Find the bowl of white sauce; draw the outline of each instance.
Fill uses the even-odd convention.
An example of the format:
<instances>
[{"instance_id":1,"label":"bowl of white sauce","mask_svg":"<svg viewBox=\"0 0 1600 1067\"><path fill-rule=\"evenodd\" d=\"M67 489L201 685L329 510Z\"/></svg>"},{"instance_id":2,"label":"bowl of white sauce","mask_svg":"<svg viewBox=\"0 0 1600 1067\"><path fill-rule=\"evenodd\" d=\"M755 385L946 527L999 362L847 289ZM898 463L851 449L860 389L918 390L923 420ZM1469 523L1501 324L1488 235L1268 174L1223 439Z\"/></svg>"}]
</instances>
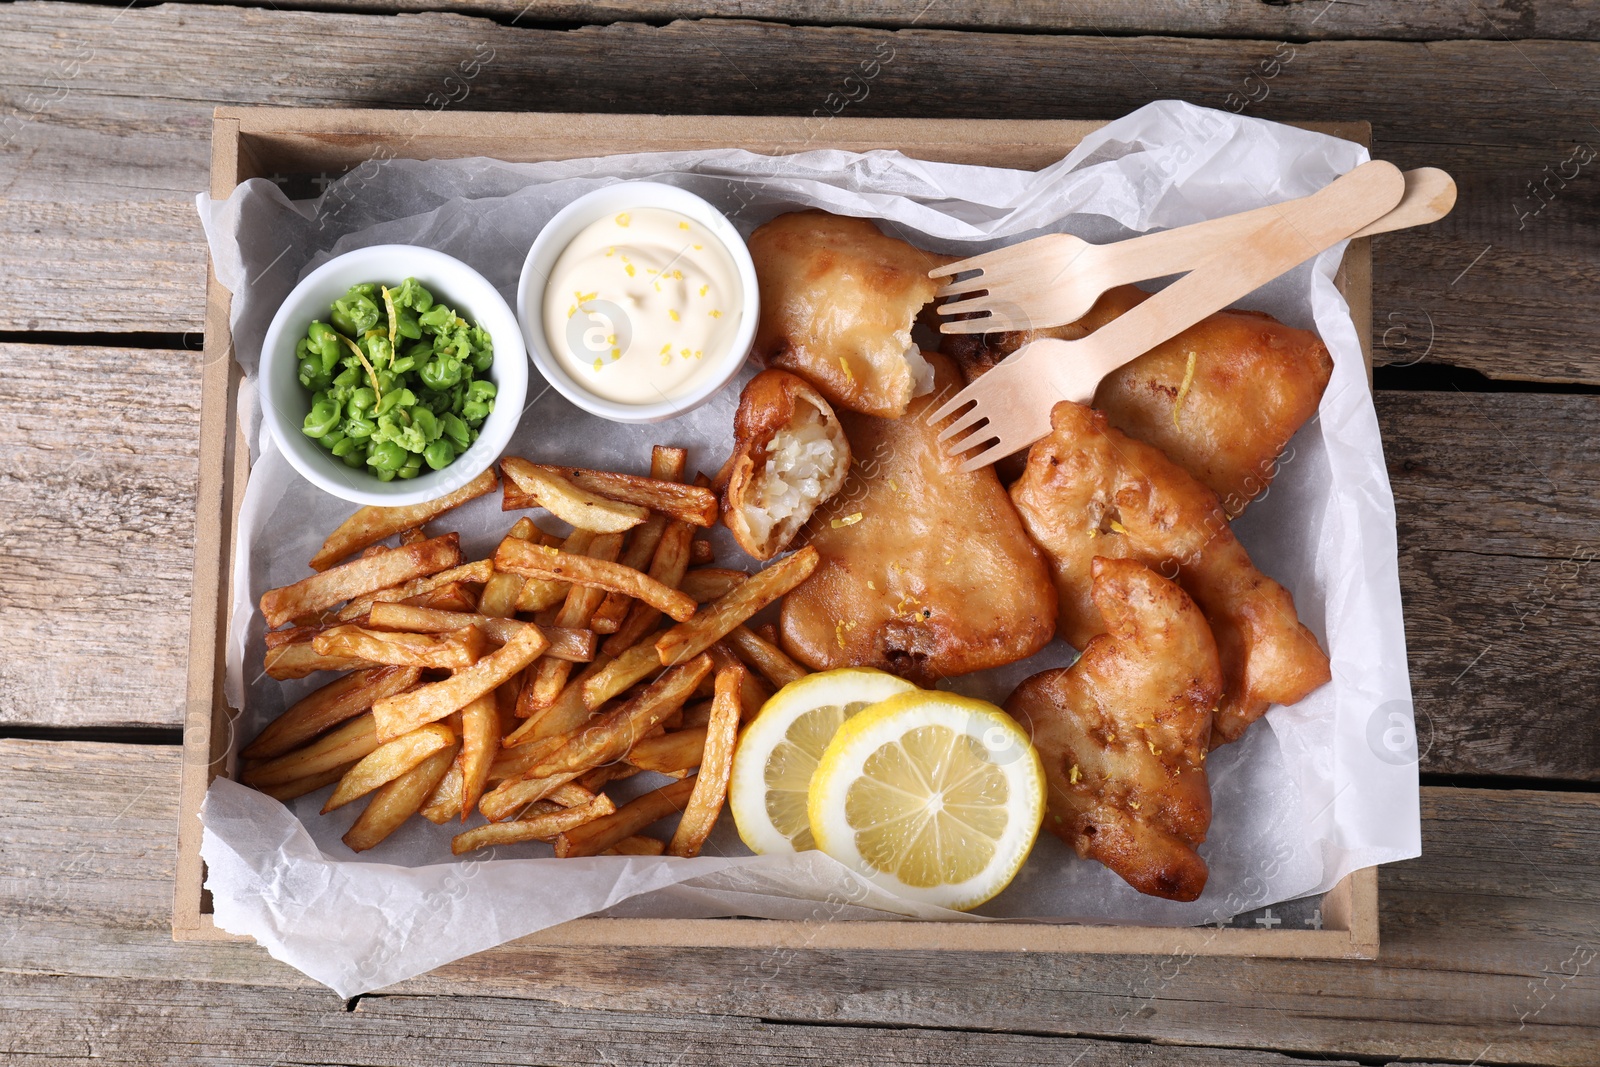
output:
<instances>
[{"instance_id":1,"label":"bowl of white sauce","mask_svg":"<svg viewBox=\"0 0 1600 1067\"><path fill-rule=\"evenodd\" d=\"M707 201L685 190L655 182L623 182L597 190L569 203L541 230L527 257L519 283L517 309L530 359L549 384L574 404L598 416L623 423L649 423L674 418L705 402L736 375L751 350L760 307L754 266L744 242L727 218Z\"/></svg>"}]
</instances>

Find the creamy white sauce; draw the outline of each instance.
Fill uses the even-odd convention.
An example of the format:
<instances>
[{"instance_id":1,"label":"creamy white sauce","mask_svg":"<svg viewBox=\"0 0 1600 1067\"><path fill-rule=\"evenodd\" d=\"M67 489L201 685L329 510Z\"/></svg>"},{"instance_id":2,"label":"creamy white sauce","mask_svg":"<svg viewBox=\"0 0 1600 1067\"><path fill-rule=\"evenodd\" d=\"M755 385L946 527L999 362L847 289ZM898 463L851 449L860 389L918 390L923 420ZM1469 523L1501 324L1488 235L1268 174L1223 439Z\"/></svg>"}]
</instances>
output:
<instances>
[{"instance_id":1,"label":"creamy white sauce","mask_svg":"<svg viewBox=\"0 0 1600 1067\"><path fill-rule=\"evenodd\" d=\"M689 393L706 377L717 374L715 363L731 344L744 311L742 288L736 266L726 248L705 226L677 212L658 208L638 208L601 219L580 231L558 258L547 283L542 311L546 336L553 355L570 377L597 395L619 403L651 404Z\"/></svg>"}]
</instances>

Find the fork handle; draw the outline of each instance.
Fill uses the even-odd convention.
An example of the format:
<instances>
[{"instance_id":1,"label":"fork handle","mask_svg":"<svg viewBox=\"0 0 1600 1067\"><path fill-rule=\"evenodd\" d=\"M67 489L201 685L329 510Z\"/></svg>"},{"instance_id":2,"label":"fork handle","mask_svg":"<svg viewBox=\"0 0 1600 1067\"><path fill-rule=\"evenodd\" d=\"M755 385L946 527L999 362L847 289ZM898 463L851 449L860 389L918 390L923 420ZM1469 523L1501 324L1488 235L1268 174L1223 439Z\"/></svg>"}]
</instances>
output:
<instances>
[{"instance_id":1,"label":"fork handle","mask_svg":"<svg viewBox=\"0 0 1600 1067\"><path fill-rule=\"evenodd\" d=\"M1385 161L1371 161L1351 171L1315 194L1267 209L1253 229L1219 245L1188 274L1072 346L1080 367L1061 380L1061 395L1086 404L1094 392L1079 397L1085 377L1097 383L1100 378L1360 230L1389 212L1400 201L1406 183L1399 169ZM1065 385L1069 380L1079 383L1076 388Z\"/></svg>"},{"instance_id":2,"label":"fork handle","mask_svg":"<svg viewBox=\"0 0 1600 1067\"><path fill-rule=\"evenodd\" d=\"M1222 246L1249 235L1297 201L1289 201L1096 247L1100 262L1095 266L1106 288L1190 271ZM1351 235L1351 239L1432 223L1447 215L1456 201L1456 185L1448 173L1437 168L1418 168L1404 173L1405 190L1395 208Z\"/></svg>"}]
</instances>

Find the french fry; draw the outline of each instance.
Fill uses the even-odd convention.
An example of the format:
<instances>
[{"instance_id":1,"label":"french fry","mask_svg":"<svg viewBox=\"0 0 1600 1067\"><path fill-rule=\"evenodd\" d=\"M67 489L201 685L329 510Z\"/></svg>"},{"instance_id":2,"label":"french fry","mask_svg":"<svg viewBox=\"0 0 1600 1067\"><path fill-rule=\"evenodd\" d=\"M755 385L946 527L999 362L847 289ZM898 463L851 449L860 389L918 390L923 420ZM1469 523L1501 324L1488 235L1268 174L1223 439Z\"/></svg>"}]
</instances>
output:
<instances>
[{"instance_id":1,"label":"french fry","mask_svg":"<svg viewBox=\"0 0 1600 1067\"><path fill-rule=\"evenodd\" d=\"M530 776L545 777L571 770L584 771L623 757L653 727L681 706L698 684L712 669L710 656L699 657L666 672L637 696L598 720L568 735L566 745L531 769Z\"/></svg>"},{"instance_id":2,"label":"french fry","mask_svg":"<svg viewBox=\"0 0 1600 1067\"><path fill-rule=\"evenodd\" d=\"M372 708L380 738L386 741L396 738L426 723L434 722L459 709L506 681L510 676L523 669L543 652L548 643L536 626L529 626L515 634L505 645L445 680L422 686L408 692L376 701Z\"/></svg>"},{"instance_id":3,"label":"french fry","mask_svg":"<svg viewBox=\"0 0 1600 1067\"><path fill-rule=\"evenodd\" d=\"M467 501L491 492L499 482L492 466L460 488L438 499L424 503L397 507L366 506L358 510L332 532L310 562L312 569L321 572L346 557L395 534L405 534Z\"/></svg>"},{"instance_id":4,"label":"french fry","mask_svg":"<svg viewBox=\"0 0 1600 1067\"><path fill-rule=\"evenodd\" d=\"M581 468L535 464L516 457L506 457L501 462L508 481L502 504L504 511L543 505L529 502L538 499L538 477L561 479L581 493L622 505L657 511L697 527L710 527L717 522L718 510L715 492L706 487L685 484L680 481ZM569 523L574 520L559 515Z\"/></svg>"},{"instance_id":5,"label":"french fry","mask_svg":"<svg viewBox=\"0 0 1600 1067\"><path fill-rule=\"evenodd\" d=\"M564 688L571 672L571 662L546 658L538 662L525 681L518 705L518 714L528 718L536 711L554 703ZM573 582L560 610L554 618L554 625L568 628L585 628L604 596L603 590L589 585ZM571 558L591 558L599 564L610 564L621 551L622 538L621 534L596 534L587 549L587 555L573 554ZM547 546L527 546L519 542L511 542L514 551L518 546L536 552L548 551Z\"/></svg>"},{"instance_id":6,"label":"french fry","mask_svg":"<svg viewBox=\"0 0 1600 1067\"><path fill-rule=\"evenodd\" d=\"M488 692L462 709L461 749L457 759L463 783L462 808L462 820L475 807L486 786L491 767L499 750L499 725L494 692Z\"/></svg>"},{"instance_id":7,"label":"french fry","mask_svg":"<svg viewBox=\"0 0 1600 1067\"><path fill-rule=\"evenodd\" d=\"M612 781L622 780L640 773L640 769L627 763L617 762L591 770L575 780L575 784L592 791L596 791Z\"/></svg>"},{"instance_id":8,"label":"french fry","mask_svg":"<svg viewBox=\"0 0 1600 1067\"><path fill-rule=\"evenodd\" d=\"M592 713L583 698L584 685L591 676L604 669L611 660L602 653L577 676L573 678L551 706L535 712L502 741L503 746L509 748L569 732L588 720Z\"/></svg>"},{"instance_id":9,"label":"french fry","mask_svg":"<svg viewBox=\"0 0 1600 1067\"><path fill-rule=\"evenodd\" d=\"M679 585L680 589L700 603L710 602L725 595L749 577L747 573L735 569L714 567L702 567L686 571Z\"/></svg>"},{"instance_id":10,"label":"french fry","mask_svg":"<svg viewBox=\"0 0 1600 1067\"><path fill-rule=\"evenodd\" d=\"M707 565L714 562L714 550L710 542L700 539L695 539L690 543L689 561L691 565Z\"/></svg>"},{"instance_id":11,"label":"french fry","mask_svg":"<svg viewBox=\"0 0 1600 1067\"><path fill-rule=\"evenodd\" d=\"M258 788L283 785L298 779L317 776L335 767L354 763L364 758L380 745L373 714L368 711L303 747L243 771L240 777L245 784Z\"/></svg>"},{"instance_id":12,"label":"french fry","mask_svg":"<svg viewBox=\"0 0 1600 1067\"><path fill-rule=\"evenodd\" d=\"M725 801L741 717L740 695L742 676L747 673L742 665L718 669L711 719L707 726L704 747L695 784L681 820L667 849L669 856L696 857L715 824Z\"/></svg>"},{"instance_id":13,"label":"french fry","mask_svg":"<svg viewBox=\"0 0 1600 1067\"><path fill-rule=\"evenodd\" d=\"M456 759L456 744L451 744L437 751L396 778L377 789L361 814L342 838L347 847L357 852L368 850L381 843L419 810Z\"/></svg>"},{"instance_id":14,"label":"french fry","mask_svg":"<svg viewBox=\"0 0 1600 1067\"><path fill-rule=\"evenodd\" d=\"M573 781L559 787L548 794L548 799L557 805L568 808L578 807L588 803L593 800L596 794L576 781Z\"/></svg>"},{"instance_id":15,"label":"french fry","mask_svg":"<svg viewBox=\"0 0 1600 1067\"><path fill-rule=\"evenodd\" d=\"M643 522L649 516L646 508L605 498L579 488L554 470L514 457L504 457L500 463L506 482L502 503L503 510L541 507L575 527L599 533L620 533Z\"/></svg>"},{"instance_id":16,"label":"french fry","mask_svg":"<svg viewBox=\"0 0 1600 1067\"><path fill-rule=\"evenodd\" d=\"M338 614L339 620L348 622L361 615L367 614L374 603L407 601L440 591L453 584L470 582L481 585L487 582L494 572L491 560L481 560L462 565L454 565L444 570L370 592L351 600ZM396 549L396 553L410 549ZM456 534L452 533L446 536L454 538Z\"/></svg>"},{"instance_id":17,"label":"french fry","mask_svg":"<svg viewBox=\"0 0 1600 1067\"><path fill-rule=\"evenodd\" d=\"M457 835L452 840L452 854L460 855L478 848L534 840L547 840L564 831L575 829L597 818L614 813L616 809L611 799L601 794L581 806L527 816L507 822L492 822Z\"/></svg>"},{"instance_id":18,"label":"french fry","mask_svg":"<svg viewBox=\"0 0 1600 1067\"><path fill-rule=\"evenodd\" d=\"M340 624L335 616L322 621L298 623L288 628L268 631L264 636L264 644L267 649L275 648L294 643L308 643L318 635Z\"/></svg>"},{"instance_id":19,"label":"french fry","mask_svg":"<svg viewBox=\"0 0 1600 1067\"><path fill-rule=\"evenodd\" d=\"M711 709L713 701L707 700L685 706L678 729L685 730L704 726L709 722Z\"/></svg>"},{"instance_id":20,"label":"french fry","mask_svg":"<svg viewBox=\"0 0 1600 1067\"><path fill-rule=\"evenodd\" d=\"M420 542L429 538L422 525L420 525L403 531L399 535L398 541L401 546Z\"/></svg>"},{"instance_id":21,"label":"french fry","mask_svg":"<svg viewBox=\"0 0 1600 1067\"><path fill-rule=\"evenodd\" d=\"M776 687L780 688L811 673L777 647L742 624L731 629L723 640L743 662L757 671Z\"/></svg>"},{"instance_id":22,"label":"french fry","mask_svg":"<svg viewBox=\"0 0 1600 1067\"><path fill-rule=\"evenodd\" d=\"M778 628L773 622L767 622L755 628L755 632L764 640L771 645L778 646L780 643L780 636Z\"/></svg>"},{"instance_id":23,"label":"french fry","mask_svg":"<svg viewBox=\"0 0 1600 1067\"><path fill-rule=\"evenodd\" d=\"M609 848L602 851L599 855L623 855L656 856L663 854L665 847L664 843L657 839L639 835L634 835L623 839Z\"/></svg>"},{"instance_id":24,"label":"french fry","mask_svg":"<svg viewBox=\"0 0 1600 1067\"><path fill-rule=\"evenodd\" d=\"M619 563L642 572L648 568L668 521L664 512L652 511L648 519L630 533L630 540L619 559ZM591 619L591 629L598 633L613 633L619 628L626 616L632 598L621 593L609 593ZM657 445L652 448L651 477L660 481L681 482L686 464L686 450Z\"/></svg>"},{"instance_id":25,"label":"french fry","mask_svg":"<svg viewBox=\"0 0 1600 1067\"><path fill-rule=\"evenodd\" d=\"M654 579L634 568L589 556L565 554L557 549L508 539L501 544L494 559L496 570L507 571L538 579L567 581L572 584L612 592L644 602L680 622L692 617L697 609L693 598Z\"/></svg>"},{"instance_id":26,"label":"french fry","mask_svg":"<svg viewBox=\"0 0 1600 1067\"><path fill-rule=\"evenodd\" d=\"M344 656L387 665L456 670L469 666L483 656L488 647L487 636L475 626L466 626L455 630L436 633L414 633L371 630L353 625L343 625L319 634L311 644L320 655Z\"/></svg>"},{"instance_id":27,"label":"french fry","mask_svg":"<svg viewBox=\"0 0 1600 1067\"><path fill-rule=\"evenodd\" d=\"M479 612L488 616L509 618L515 613L517 601L522 588L524 579L519 575L496 571L485 585L479 601ZM541 533L528 517L522 517L516 522L508 533L506 537L523 541L537 540Z\"/></svg>"},{"instance_id":28,"label":"french fry","mask_svg":"<svg viewBox=\"0 0 1600 1067\"><path fill-rule=\"evenodd\" d=\"M287 802L338 781L355 763L350 762L307 777L295 779L283 784L257 787L259 791L282 802Z\"/></svg>"},{"instance_id":29,"label":"french fry","mask_svg":"<svg viewBox=\"0 0 1600 1067\"><path fill-rule=\"evenodd\" d=\"M516 603L516 610L520 612L538 612L563 603L570 592L570 584L558 581L538 581L522 578L523 584ZM574 530L564 541L557 542L563 551L575 554L588 554L596 536L593 532L579 528ZM550 543L541 537L538 543L546 544Z\"/></svg>"},{"instance_id":30,"label":"french fry","mask_svg":"<svg viewBox=\"0 0 1600 1067\"><path fill-rule=\"evenodd\" d=\"M467 626L478 627L492 641L503 644L519 631L533 624L514 619L494 617L479 613L451 612L392 603L374 604L367 623L371 629L417 633L441 633ZM550 644L542 655L574 662L589 662L594 658L597 636L590 630L557 627L540 627Z\"/></svg>"},{"instance_id":31,"label":"french fry","mask_svg":"<svg viewBox=\"0 0 1600 1067\"><path fill-rule=\"evenodd\" d=\"M769 687L751 672L744 669L744 664L724 642L719 641L710 648L709 652L718 671L738 668L741 672L740 699L743 721L748 722L756 717L773 692Z\"/></svg>"},{"instance_id":32,"label":"french fry","mask_svg":"<svg viewBox=\"0 0 1600 1067\"><path fill-rule=\"evenodd\" d=\"M692 794L697 780L695 775L645 794L624 805L615 812L558 835L555 844L556 856L564 858L594 855L612 847L658 821L683 810Z\"/></svg>"},{"instance_id":33,"label":"french fry","mask_svg":"<svg viewBox=\"0 0 1600 1067\"><path fill-rule=\"evenodd\" d=\"M653 644L647 642L632 646L615 659L604 663L597 659L598 669L584 674L590 675L584 680L581 695L584 705L592 711L642 680L661 671L660 658Z\"/></svg>"},{"instance_id":34,"label":"french fry","mask_svg":"<svg viewBox=\"0 0 1600 1067\"><path fill-rule=\"evenodd\" d=\"M707 727L702 725L643 739L633 746L625 758L628 763L640 769L678 776L699 766L707 735Z\"/></svg>"},{"instance_id":35,"label":"french fry","mask_svg":"<svg viewBox=\"0 0 1600 1067\"><path fill-rule=\"evenodd\" d=\"M383 744L363 758L341 781L322 809L323 815L393 780L430 756L455 742L456 734L444 723L429 723Z\"/></svg>"},{"instance_id":36,"label":"french fry","mask_svg":"<svg viewBox=\"0 0 1600 1067\"><path fill-rule=\"evenodd\" d=\"M417 606L438 610L468 613L477 611L478 603L470 584L460 581L451 581L426 592L394 602L411 606ZM351 621L360 622L359 618Z\"/></svg>"},{"instance_id":37,"label":"french fry","mask_svg":"<svg viewBox=\"0 0 1600 1067\"><path fill-rule=\"evenodd\" d=\"M654 646L664 666L679 663L699 654L738 625L803 582L816 568L819 558L815 547L808 545L759 572L730 592L702 609L695 617L672 628L656 641Z\"/></svg>"},{"instance_id":38,"label":"french fry","mask_svg":"<svg viewBox=\"0 0 1600 1067\"><path fill-rule=\"evenodd\" d=\"M259 605L269 627L275 629L298 616L326 610L341 602L363 597L385 588L405 583L455 567L460 563L459 536L451 532L443 536L330 568L287 586L269 590L262 595Z\"/></svg>"},{"instance_id":39,"label":"french fry","mask_svg":"<svg viewBox=\"0 0 1600 1067\"><path fill-rule=\"evenodd\" d=\"M553 791L579 777L579 772L572 771L546 778L509 780L502 782L484 795L479 804L479 811L492 822L500 822L515 815L529 804L544 799Z\"/></svg>"},{"instance_id":40,"label":"french fry","mask_svg":"<svg viewBox=\"0 0 1600 1067\"><path fill-rule=\"evenodd\" d=\"M492 761L487 780L496 784L502 781L520 779L528 776L528 772L543 759L557 750L563 741L560 737L543 738L538 742L501 750Z\"/></svg>"},{"instance_id":41,"label":"french fry","mask_svg":"<svg viewBox=\"0 0 1600 1067\"><path fill-rule=\"evenodd\" d=\"M417 683L422 672L416 667L386 667L368 668L342 677L307 695L272 721L240 754L247 759L270 759L288 752L319 734L369 709L375 700L405 691Z\"/></svg>"},{"instance_id":42,"label":"french fry","mask_svg":"<svg viewBox=\"0 0 1600 1067\"><path fill-rule=\"evenodd\" d=\"M450 765L422 806L420 813L423 817L436 824L441 824L455 819L462 814L461 801L463 793L463 781L459 759L452 759Z\"/></svg>"},{"instance_id":43,"label":"french fry","mask_svg":"<svg viewBox=\"0 0 1600 1067\"><path fill-rule=\"evenodd\" d=\"M363 669L375 666L367 661L355 658L338 656L324 656L316 652L310 641L282 645L267 650L264 662L265 673L274 679L283 680L303 678L318 671L342 671Z\"/></svg>"},{"instance_id":44,"label":"french fry","mask_svg":"<svg viewBox=\"0 0 1600 1067\"><path fill-rule=\"evenodd\" d=\"M649 577L665 586L676 588L682 580L688 564L689 545L692 538L692 528L684 523L676 521L669 523L659 542L648 573ZM636 601L630 607L624 622L602 647L610 655L619 656L655 630L662 613L650 605Z\"/></svg>"}]
</instances>

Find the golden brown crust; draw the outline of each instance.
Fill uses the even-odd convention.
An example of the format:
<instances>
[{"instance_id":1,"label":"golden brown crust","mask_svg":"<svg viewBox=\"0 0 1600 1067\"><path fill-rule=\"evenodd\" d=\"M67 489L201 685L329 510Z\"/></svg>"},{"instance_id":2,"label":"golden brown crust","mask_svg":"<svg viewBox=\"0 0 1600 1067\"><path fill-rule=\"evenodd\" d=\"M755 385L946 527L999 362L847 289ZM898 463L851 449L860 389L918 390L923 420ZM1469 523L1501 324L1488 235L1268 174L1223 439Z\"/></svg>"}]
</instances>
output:
<instances>
[{"instance_id":1,"label":"golden brown crust","mask_svg":"<svg viewBox=\"0 0 1600 1067\"><path fill-rule=\"evenodd\" d=\"M748 240L760 287L760 320L754 348L767 365L790 370L812 383L835 407L890 418L902 416L915 391L915 379L905 353L912 344L910 329L919 311L932 300L939 285L926 272L951 260L884 234L869 220L808 211L784 214L758 228Z\"/></svg>"},{"instance_id":2,"label":"golden brown crust","mask_svg":"<svg viewBox=\"0 0 1600 1067\"><path fill-rule=\"evenodd\" d=\"M1219 496L1229 516L1238 516L1250 500L1264 492L1277 472L1280 456L1290 439L1315 413L1332 373L1331 355L1316 334L1288 326L1261 312L1231 310L1218 313L1108 375L1099 386L1092 406L1106 413L1112 426L1161 450ZM948 336L943 348L957 357L969 381L1036 337L1082 338L1140 303L1150 295L1132 285L1109 290L1082 320L1060 327L1030 332Z\"/></svg>"},{"instance_id":3,"label":"golden brown crust","mask_svg":"<svg viewBox=\"0 0 1600 1067\"><path fill-rule=\"evenodd\" d=\"M768 560L786 548L815 508L797 511L775 523L763 538L747 522L746 506L756 506L771 443L776 435L812 412L836 448L836 465L824 481L817 505L835 494L847 476L851 460L850 445L837 416L822 395L797 375L771 368L755 376L743 389L734 421L735 450L718 478L726 482L722 519L741 548L755 559Z\"/></svg>"},{"instance_id":4,"label":"golden brown crust","mask_svg":"<svg viewBox=\"0 0 1600 1067\"><path fill-rule=\"evenodd\" d=\"M1049 812L1044 825L1085 856L1104 863L1142 893L1185 902L1199 898L1209 874L1195 847L1206 839L1212 804L1204 764L1211 728L1211 711L1222 690L1221 668L1210 628L1197 606L1178 586L1132 560L1100 559L1094 559L1092 597L1109 624L1109 632L1093 638L1072 668L1049 671L1031 677L1019 685L1004 706L1030 733L1046 771Z\"/></svg>"},{"instance_id":5,"label":"golden brown crust","mask_svg":"<svg viewBox=\"0 0 1600 1067\"><path fill-rule=\"evenodd\" d=\"M1060 602L1058 619L1061 636L1080 650L1107 626L1090 592L1093 557L1131 558L1175 579L1195 600L1212 625L1224 671L1224 696L1215 716L1214 744L1234 740L1272 704L1292 704L1331 678L1328 659L1309 630L1298 621L1291 593L1257 569L1233 534L1216 496L1153 446L1135 440L1108 425L1105 415L1074 403L1060 403L1052 413L1054 431L1031 447L1025 473L1010 490L1028 532L1050 558Z\"/></svg>"},{"instance_id":6,"label":"golden brown crust","mask_svg":"<svg viewBox=\"0 0 1600 1067\"><path fill-rule=\"evenodd\" d=\"M1027 537L1006 493L991 469L964 474L936 443L937 428L926 425L922 414L960 384L950 361L934 354L935 392L912 402L905 418L891 420L840 412L856 460L843 489L815 513L802 535L822 558L812 578L785 598L781 615L781 640L788 653L816 670L860 664L892 671L920 684L1013 662L1032 654L1049 641L1055 625L1055 594L1043 556Z\"/></svg>"}]
</instances>

